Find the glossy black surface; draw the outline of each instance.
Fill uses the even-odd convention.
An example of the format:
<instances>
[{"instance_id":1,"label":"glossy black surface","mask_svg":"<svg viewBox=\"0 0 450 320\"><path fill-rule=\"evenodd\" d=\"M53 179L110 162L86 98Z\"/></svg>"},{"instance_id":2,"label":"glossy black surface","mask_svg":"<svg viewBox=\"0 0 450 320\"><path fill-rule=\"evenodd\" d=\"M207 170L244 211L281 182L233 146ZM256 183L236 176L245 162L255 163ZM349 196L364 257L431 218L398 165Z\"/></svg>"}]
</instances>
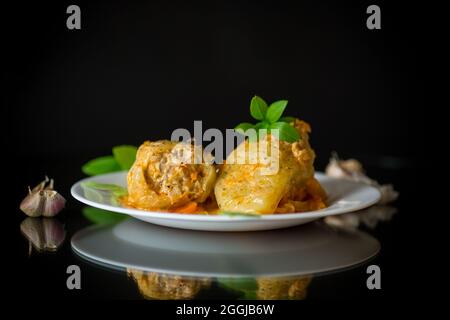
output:
<instances>
[{"instance_id":1,"label":"glossy black surface","mask_svg":"<svg viewBox=\"0 0 450 320\"><path fill-rule=\"evenodd\" d=\"M47 253L40 253L35 250L29 256L29 244L20 231L19 226L26 217L16 208L11 207L11 213L8 217L9 253L14 262L15 267L10 270L11 277L8 281L11 285L11 294L19 297L22 293L22 288L27 287L27 291L38 295L43 294L56 298L102 298L137 299L143 298L135 281L124 271L113 270L93 264L82 259L73 252L70 245L70 238L77 231L91 224L82 214L83 205L79 203L68 194L69 186L83 174L78 173L78 167L70 168L64 165L35 164L38 168L48 166L48 174L58 178L56 186L67 199L67 207L56 219L63 223L67 232L66 240L57 252ZM402 181L405 177L398 174L402 172L409 172L409 169L385 170L368 169L378 179L392 182L400 192L401 196L393 206L398 210L392 217L391 221L380 222L373 230L364 226L360 229L376 237L381 243L381 253L369 262L351 269L323 275L312 275L313 279L307 289L306 299L338 298L336 299L354 298L358 299L391 298L402 291L404 273L402 271L404 259L412 248L404 247L410 241L405 237L405 227L410 225L408 212L412 209L408 202L412 191ZM213 279L211 286L195 295L195 298L218 299L239 298L241 295L226 290ZM382 290L368 290L366 286L366 269L369 264L378 264L382 271ZM82 290L68 290L66 286L66 268L72 264L79 265L82 271ZM33 181L40 178L35 175L36 168L30 166L23 171ZM21 192L15 195L16 203L20 202ZM385 172L384 176L375 173ZM69 175L69 168L74 173ZM15 187L20 191L20 186Z\"/></svg>"}]
</instances>

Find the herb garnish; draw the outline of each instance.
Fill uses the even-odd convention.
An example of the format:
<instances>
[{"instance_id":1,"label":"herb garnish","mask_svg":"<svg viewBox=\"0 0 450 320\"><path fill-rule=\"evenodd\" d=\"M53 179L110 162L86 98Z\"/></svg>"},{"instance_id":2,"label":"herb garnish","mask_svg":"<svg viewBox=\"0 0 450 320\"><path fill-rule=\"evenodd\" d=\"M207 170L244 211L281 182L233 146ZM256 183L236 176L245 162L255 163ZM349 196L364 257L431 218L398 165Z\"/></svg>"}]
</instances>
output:
<instances>
[{"instance_id":1,"label":"herb garnish","mask_svg":"<svg viewBox=\"0 0 450 320\"><path fill-rule=\"evenodd\" d=\"M112 148L112 155L105 156L93 159L88 162L82 166L82 171L86 174L91 176L113 172L125 170L129 170L133 164L135 160L137 151L137 147L129 145L122 145Z\"/></svg>"},{"instance_id":2,"label":"herb garnish","mask_svg":"<svg viewBox=\"0 0 450 320\"><path fill-rule=\"evenodd\" d=\"M296 119L292 117L282 117L284 111L288 103L288 100L281 100L273 102L268 106L266 102L259 96L254 96L251 101L250 108L250 113L253 118L260 121L255 124L244 122L235 127L235 130L251 138L251 135L246 131L253 128L256 132L257 137L260 137L260 129L265 129L267 133L270 133L272 129L279 129L279 139L285 141L292 143L300 139L301 138L298 132L291 124Z\"/></svg>"},{"instance_id":3,"label":"herb garnish","mask_svg":"<svg viewBox=\"0 0 450 320\"><path fill-rule=\"evenodd\" d=\"M89 188L101 191L105 191L109 192L115 196L116 197L121 197L125 195L127 195L127 189L124 187L117 185L113 184L109 184L99 183L91 181L86 181L88 182L82 182L81 185L84 188Z\"/></svg>"}]
</instances>

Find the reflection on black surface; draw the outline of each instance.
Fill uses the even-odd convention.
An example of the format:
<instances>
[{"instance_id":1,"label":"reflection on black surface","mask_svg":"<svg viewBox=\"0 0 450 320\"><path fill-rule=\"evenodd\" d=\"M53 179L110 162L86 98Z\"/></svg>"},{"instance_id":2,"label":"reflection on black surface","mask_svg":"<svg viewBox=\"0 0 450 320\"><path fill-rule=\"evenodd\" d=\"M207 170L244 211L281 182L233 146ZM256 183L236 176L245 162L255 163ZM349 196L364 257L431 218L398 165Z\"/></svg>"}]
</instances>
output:
<instances>
[{"instance_id":1,"label":"reflection on black surface","mask_svg":"<svg viewBox=\"0 0 450 320\"><path fill-rule=\"evenodd\" d=\"M239 299L264 300L302 300L306 298L308 287L312 280L312 276L284 277L266 277L244 278L224 278L202 277L190 277L178 275L174 275L152 272L147 272L134 269L127 269L128 275L136 284L141 295L146 299L176 300L183 299L195 299L200 297L212 287L218 287Z\"/></svg>"},{"instance_id":2,"label":"reflection on black surface","mask_svg":"<svg viewBox=\"0 0 450 320\"><path fill-rule=\"evenodd\" d=\"M376 205L366 209L355 212L332 216L327 216L324 220L326 224L332 227L347 229L355 229L359 227L364 226L370 229L375 229L380 222L386 222L390 221L397 212L397 208L393 206L385 205Z\"/></svg>"},{"instance_id":3,"label":"reflection on black surface","mask_svg":"<svg viewBox=\"0 0 450 320\"><path fill-rule=\"evenodd\" d=\"M341 219L351 215L358 220L358 224L350 230L346 228L327 228L322 221L292 228L260 232L224 233L213 233L169 228L155 225L132 219L120 219L114 214L96 210L85 215L95 226L88 227L75 235L71 245L85 258L104 267L119 270L126 270L131 286L145 299L171 300L190 299L290 300L302 300L315 295L325 282L321 278L328 278L330 274L344 274L349 268L358 267L361 262L373 256L380 246L375 239L365 232L357 230L358 226L375 227L380 221L389 221L396 212L396 208L387 206L376 206L362 211L335 217ZM363 271L357 281L365 282L365 272Z\"/></svg>"},{"instance_id":4,"label":"reflection on black surface","mask_svg":"<svg viewBox=\"0 0 450 320\"><path fill-rule=\"evenodd\" d=\"M380 248L378 241L365 232L355 231L349 233L336 231L326 227L319 223L312 223L291 228L272 230L261 232L208 232L178 229L159 226L133 219L127 219L117 224L111 225L99 224L82 229L72 237L71 244L74 251L88 260L120 269L136 269L146 271L197 277L256 277L265 276L276 277L314 274L336 270L356 265L375 256Z\"/></svg>"},{"instance_id":5,"label":"reflection on black surface","mask_svg":"<svg viewBox=\"0 0 450 320\"><path fill-rule=\"evenodd\" d=\"M194 278L179 276L174 276L152 272L144 272L139 270L127 269L128 274L136 283L142 296L147 299L175 300L180 299L194 299L202 289L208 289L211 285L212 280L209 278Z\"/></svg>"},{"instance_id":6,"label":"reflection on black surface","mask_svg":"<svg viewBox=\"0 0 450 320\"><path fill-rule=\"evenodd\" d=\"M303 275L302 276L292 277L260 277L244 279L226 279L220 278L216 281L226 288L236 291L241 293L241 299L272 300L302 300L306 298L307 294L307 289L312 279L312 275L309 276Z\"/></svg>"},{"instance_id":7,"label":"reflection on black surface","mask_svg":"<svg viewBox=\"0 0 450 320\"><path fill-rule=\"evenodd\" d=\"M397 208L392 206L384 205L377 205L364 210L360 214L360 223L368 228L373 229L377 226L379 222L386 222L390 221L397 212Z\"/></svg>"},{"instance_id":8,"label":"reflection on black surface","mask_svg":"<svg viewBox=\"0 0 450 320\"><path fill-rule=\"evenodd\" d=\"M83 207L82 212L83 216L89 221L94 224L114 224L124 220L130 218L130 217L126 215L108 211L93 207L88 206L84 206L86 207Z\"/></svg>"},{"instance_id":9,"label":"reflection on black surface","mask_svg":"<svg viewBox=\"0 0 450 320\"><path fill-rule=\"evenodd\" d=\"M33 246L38 252L53 252L59 249L65 238L66 234L63 224L62 225L56 218L38 218L28 217L21 223L20 228L23 235L29 242L29 254L31 254Z\"/></svg>"}]
</instances>

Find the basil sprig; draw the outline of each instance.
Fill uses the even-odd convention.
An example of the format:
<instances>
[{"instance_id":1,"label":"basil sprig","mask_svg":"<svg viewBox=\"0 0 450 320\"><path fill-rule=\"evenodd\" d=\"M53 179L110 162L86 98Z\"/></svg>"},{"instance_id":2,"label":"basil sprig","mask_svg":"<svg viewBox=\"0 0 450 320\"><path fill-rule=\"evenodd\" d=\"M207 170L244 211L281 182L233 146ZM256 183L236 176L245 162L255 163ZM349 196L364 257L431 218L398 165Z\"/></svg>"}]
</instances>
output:
<instances>
[{"instance_id":1,"label":"basil sprig","mask_svg":"<svg viewBox=\"0 0 450 320\"><path fill-rule=\"evenodd\" d=\"M127 194L127 188L118 185L112 184L107 184L99 183L91 181L86 181L88 182L84 182L80 185L84 188L90 188L96 190L109 192L116 197L121 197Z\"/></svg>"},{"instance_id":2,"label":"basil sprig","mask_svg":"<svg viewBox=\"0 0 450 320\"><path fill-rule=\"evenodd\" d=\"M104 156L91 160L82 166L82 170L86 175L93 176L113 172L125 170L129 170L133 164L135 160L137 151L137 147L129 145L121 145L113 148L112 151L112 155Z\"/></svg>"},{"instance_id":3,"label":"basil sprig","mask_svg":"<svg viewBox=\"0 0 450 320\"><path fill-rule=\"evenodd\" d=\"M282 117L288 103L288 100L279 100L272 103L268 106L266 102L259 96L254 96L251 101L250 106L250 113L253 118L260 121L255 124L244 122L236 126L235 130L251 138L252 136L248 134L247 130L252 129L256 130L257 137L261 136L259 132L262 129L266 129L268 134L273 129L279 129L279 139L291 143L297 141L301 138L298 132L291 124L296 119L292 117Z\"/></svg>"}]
</instances>

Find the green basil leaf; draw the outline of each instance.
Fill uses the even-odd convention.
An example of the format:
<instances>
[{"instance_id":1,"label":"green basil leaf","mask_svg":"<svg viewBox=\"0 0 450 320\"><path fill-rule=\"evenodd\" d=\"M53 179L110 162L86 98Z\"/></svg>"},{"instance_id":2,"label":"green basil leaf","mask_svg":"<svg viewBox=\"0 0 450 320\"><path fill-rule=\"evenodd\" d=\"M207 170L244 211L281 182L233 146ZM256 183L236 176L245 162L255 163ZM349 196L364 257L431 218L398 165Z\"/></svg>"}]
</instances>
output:
<instances>
[{"instance_id":1,"label":"green basil leaf","mask_svg":"<svg viewBox=\"0 0 450 320\"><path fill-rule=\"evenodd\" d=\"M234 128L235 130L236 131L244 135L247 130L252 128L254 127L253 124L244 122L238 125Z\"/></svg>"},{"instance_id":2,"label":"green basil leaf","mask_svg":"<svg viewBox=\"0 0 450 320\"><path fill-rule=\"evenodd\" d=\"M101 225L110 224L114 224L124 220L128 218L128 216L121 214L100 209L92 207L84 207L82 210L83 216L91 222L95 224L103 224Z\"/></svg>"},{"instance_id":3,"label":"green basil leaf","mask_svg":"<svg viewBox=\"0 0 450 320\"><path fill-rule=\"evenodd\" d=\"M84 182L80 185L84 188L91 188L96 190L107 191L111 192L114 196L119 197L123 196L127 194L127 188L118 185L112 184L108 184L98 183L90 181L86 181L88 182Z\"/></svg>"},{"instance_id":4,"label":"green basil leaf","mask_svg":"<svg viewBox=\"0 0 450 320\"><path fill-rule=\"evenodd\" d=\"M266 115L265 119L271 123L274 123L278 121L282 115L289 101L285 100L278 100L280 101L273 102L268 109Z\"/></svg>"},{"instance_id":5,"label":"green basil leaf","mask_svg":"<svg viewBox=\"0 0 450 320\"><path fill-rule=\"evenodd\" d=\"M256 96L254 96L251 101L250 108L250 112L252 117L258 120L262 120L265 118L268 107L266 102L260 97Z\"/></svg>"},{"instance_id":6,"label":"green basil leaf","mask_svg":"<svg viewBox=\"0 0 450 320\"><path fill-rule=\"evenodd\" d=\"M260 122L255 125L254 128L257 132L258 134L261 129L269 129L270 127L270 123L263 121L264 122Z\"/></svg>"},{"instance_id":7,"label":"green basil leaf","mask_svg":"<svg viewBox=\"0 0 450 320\"><path fill-rule=\"evenodd\" d=\"M279 131L279 139L291 143L297 141L301 138L297 130L286 122L276 122L271 125L271 129L278 129Z\"/></svg>"},{"instance_id":8,"label":"green basil leaf","mask_svg":"<svg viewBox=\"0 0 450 320\"><path fill-rule=\"evenodd\" d=\"M121 145L113 148L112 150L114 158L123 170L129 170L134 163L136 158L137 148L137 147L129 145Z\"/></svg>"},{"instance_id":9,"label":"green basil leaf","mask_svg":"<svg viewBox=\"0 0 450 320\"><path fill-rule=\"evenodd\" d=\"M258 122L254 127L255 130L257 131L263 128L264 128L265 124L262 122Z\"/></svg>"},{"instance_id":10,"label":"green basil leaf","mask_svg":"<svg viewBox=\"0 0 450 320\"><path fill-rule=\"evenodd\" d=\"M262 125L258 128L261 129L270 129L271 124L270 123L266 121L262 121L260 124Z\"/></svg>"},{"instance_id":11,"label":"green basil leaf","mask_svg":"<svg viewBox=\"0 0 450 320\"><path fill-rule=\"evenodd\" d=\"M296 118L294 117L284 116L286 117L282 117L277 121L281 122L285 122L290 124L291 123L295 122Z\"/></svg>"},{"instance_id":12,"label":"green basil leaf","mask_svg":"<svg viewBox=\"0 0 450 320\"><path fill-rule=\"evenodd\" d=\"M252 128L252 129L246 131L245 135L251 143L252 142L258 141L258 136L259 134L257 129L256 128Z\"/></svg>"},{"instance_id":13,"label":"green basil leaf","mask_svg":"<svg viewBox=\"0 0 450 320\"><path fill-rule=\"evenodd\" d=\"M269 133L270 129L270 123L266 122L267 121L263 121L255 125L255 129L257 134L257 137L260 138L264 136L268 133ZM264 131L262 130L265 129Z\"/></svg>"},{"instance_id":14,"label":"green basil leaf","mask_svg":"<svg viewBox=\"0 0 450 320\"><path fill-rule=\"evenodd\" d=\"M82 172L86 174L91 176L96 175L113 172L122 170L120 165L119 164L113 156L103 156L105 157L101 157L91 160L82 166Z\"/></svg>"}]
</instances>

